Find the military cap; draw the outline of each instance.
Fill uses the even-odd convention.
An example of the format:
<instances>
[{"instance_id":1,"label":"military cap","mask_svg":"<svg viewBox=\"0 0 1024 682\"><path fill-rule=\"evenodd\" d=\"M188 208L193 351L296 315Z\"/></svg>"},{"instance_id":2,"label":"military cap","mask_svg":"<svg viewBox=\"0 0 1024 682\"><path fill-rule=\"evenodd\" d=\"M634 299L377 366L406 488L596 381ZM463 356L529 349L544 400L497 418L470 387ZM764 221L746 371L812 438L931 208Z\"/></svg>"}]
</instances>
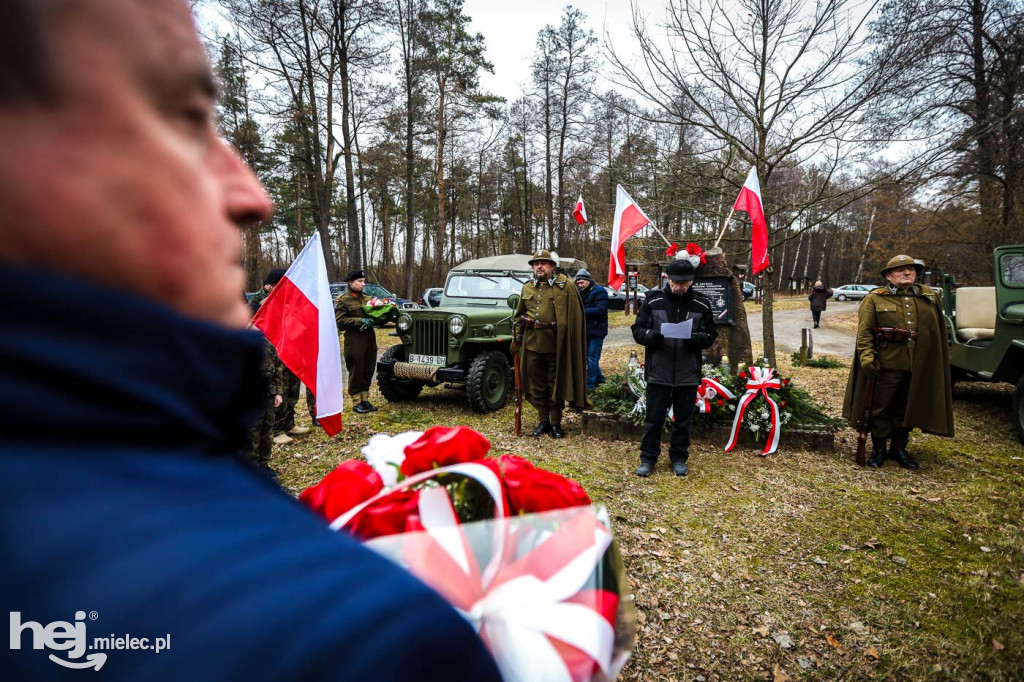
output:
<instances>
[{"instance_id":1,"label":"military cap","mask_svg":"<svg viewBox=\"0 0 1024 682\"><path fill-rule=\"evenodd\" d=\"M359 279L365 279L365 275L362 269L350 270L344 281L349 282Z\"/></svg>"},{"instance_id":2,"label":"military cap","mask_svg":"<svg viewBox=\"0 0 1024 682\"><path fill-rule=\"evenodd\" d=\"M534 254L532 259L528 261L529 265L533 265L539 261L546 261L552 263L553 265L557 265L556 261L552 257L550 252L546 250L539 250Z\"/></svg>"},{"instance_id":3,"label":"military cap","mask_svg":"<svg viewBox=\"0 0 1024 682\"><path fill-rule=\"evenodd\" d=\"M666 274L669 279L676 282L689 281L693 281L695 277L695 269L692 263L686 259L678 259L673 261L666 267Z\"/></svg>"},{"instance_id":4,"label":"military cap","mask_svg":"<svg viewBox=\"0 0 1024 682\"><path fill-rule=\"evenodd\" d=\"M916 269L918 275L920 276L923 271L925 266L921 261L914 259L910 256L901 254L893 257L881 271L881 275L885 276L888 271L897 268L910 265Z\"/></svg>"}]
</instances>

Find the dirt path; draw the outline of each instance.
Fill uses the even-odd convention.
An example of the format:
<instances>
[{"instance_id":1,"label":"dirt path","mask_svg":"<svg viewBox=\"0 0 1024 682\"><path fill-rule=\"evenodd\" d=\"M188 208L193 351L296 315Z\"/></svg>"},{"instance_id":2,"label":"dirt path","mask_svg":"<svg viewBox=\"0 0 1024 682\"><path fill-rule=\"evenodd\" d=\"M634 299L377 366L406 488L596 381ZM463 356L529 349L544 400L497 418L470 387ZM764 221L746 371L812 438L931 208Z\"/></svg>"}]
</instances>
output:
<instances>
[{"instance_id":1,"label":"dirt path","mask_svg":"<svg viewBox=\"0 0 1024 682\"><path fill-rule=\"evenodd\" d=\"M777 349L791 352L799 350L801 343L801 329L813 327L810 309L777 311L774 316L775 338ZM829 355L845 358L852 358L854 345L854 334L845 330L831 329L827 325L812 331L814 351L816 355ZM615 327L610 329L604 345L606 349L634 344L629 327ZM823 312L823 320L833 315L856 312L859 302L834 302L830 301L827 310ZM747 315L752 340L756 343L762 339L762 322L760 310Z\"/></svg>"}]
</instances>

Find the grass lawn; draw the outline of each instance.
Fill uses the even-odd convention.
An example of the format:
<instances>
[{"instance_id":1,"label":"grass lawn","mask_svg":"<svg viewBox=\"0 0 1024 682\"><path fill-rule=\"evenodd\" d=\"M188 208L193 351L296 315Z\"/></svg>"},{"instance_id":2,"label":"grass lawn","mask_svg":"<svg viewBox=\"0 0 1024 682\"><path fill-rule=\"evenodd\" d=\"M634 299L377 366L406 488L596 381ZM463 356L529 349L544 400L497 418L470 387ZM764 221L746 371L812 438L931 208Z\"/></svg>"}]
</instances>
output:
<instances>
[{"instance_id":1,"label":"grass lawn","mask_svg":"<svg viewBox=\"0 0 1024 682\"><path fill-rule=\"evenodd\" d=\"M275 450L272 465L281 472L280 481L294 495L326 474L339 460L359 456L359 449L373 433L422 429L434 424L467 424L487 435L495 453L514 453L581 481L596 502L609 508L635 593L640 621L637 647L622 680L870 679L1023 679L1024 667L1024 449L1015 440L1009 420L1009 390L968 383L955 388L956 439L913 434L910 448L922 464L920 472L903 471L890 462L879 471L854 466L855 433L847 428L839 433L836 454L788 450L784 431L780 453L763 459L753 450L724 453L720 447L693 447L688 478L672 477L665 457L649 479L636 478L637 444L581 437L578 415L567 413L568 438L562 441L512 437L512 404L492 415L475 415L455 391L428 388L417 402L389 404L373 391L380 412L359 416L346 409L344 431L332 440L318 432ZM847 369L794 368L783 359L782 372L818 398L832 415L839 414ZM621 371L629 347L605 351L604 372ZM534 428L531 409L524 407L524 431ZM300 422L309 423L302 400Z\"/></svg>"}]
</instances>

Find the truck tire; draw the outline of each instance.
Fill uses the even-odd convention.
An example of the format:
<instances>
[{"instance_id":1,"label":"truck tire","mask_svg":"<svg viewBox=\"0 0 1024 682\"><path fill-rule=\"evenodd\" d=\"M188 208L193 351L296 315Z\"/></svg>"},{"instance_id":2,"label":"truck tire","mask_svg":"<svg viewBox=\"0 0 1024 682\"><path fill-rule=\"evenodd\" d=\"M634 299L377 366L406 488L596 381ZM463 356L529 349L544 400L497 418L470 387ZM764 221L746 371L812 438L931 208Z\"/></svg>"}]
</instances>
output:
<instances>
[{"instance_id":1,"label":"truck tire","mask_svg":"<svg viewBox=\"0 0 1024 682\"><path fill-rule=\"evenodd\" d=\"M400 379L395 377L392 370L389 368L378 371L377 378L378 387L384 398L390 402L400 402L414 399L421 393L424 383L407 379ZM392 365L401 357L401 345L396 345L387 349L381 357L381 363Z\"/></svg>"},{"instance_id":2,"label":"truck tire","mask_svg":"<svg viewBox=\"0 0 1024 682\"><path fill-rule=\"evenodd\" d=\"M1024 377L1021 377L1016 386L1012 401L1012 416L1017 436L1020 442L1024 445Z\"/></svg>"},{"instance_id":3,"label":"truck tire","mask_svg":"<svg viewBox=\"0 0 1024 682\"><path fill-rule=\"evenodd\" d=\"M466 388L467 397L471 407L477 412L484 413L496 411L506 405L512 382L511 374L507 357L501 351L487 351L473 358L467 377Z\"/></svg>"}]
</instances>

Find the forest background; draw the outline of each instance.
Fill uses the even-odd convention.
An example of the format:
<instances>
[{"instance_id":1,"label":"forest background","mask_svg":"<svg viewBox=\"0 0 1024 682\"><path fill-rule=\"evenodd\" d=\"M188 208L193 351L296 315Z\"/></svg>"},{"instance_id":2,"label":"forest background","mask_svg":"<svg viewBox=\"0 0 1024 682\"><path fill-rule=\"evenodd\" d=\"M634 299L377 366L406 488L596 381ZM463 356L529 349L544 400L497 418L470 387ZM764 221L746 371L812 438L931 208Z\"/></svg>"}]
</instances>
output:
<instances>
[{"instance_id":1,"label":"forest background","mask_svg":"<svg viewBox=\"0 0 1024 682\"><path fill-rule=\"evenodd\" d=\"M831 285L876 281L879 267L898 251L926 260L933 278L946 271L965 283L989 283L991 249L1024 238L1024 14L1020 0L892 0L884 2L777 0L656 0L633 4L628 46L578 9L566 4L559 21L521 40L531 59L531 77L515 98L501 98L481 88L481 75L494 70L486 58L487 36L471 32L463 0L192 0L222 84L220 127L266 185L278 208L273 219L244 232L247 289L257 290L267 269L288 264L316 229L322 236L332 281L354 268L366 268L372 280L415 301L426 286L441 286L448 268L469 258L547 248L587 261L599 282L606 274L616 184L622 184L669 240L711 247L750 167L757 166L769 225L772 268L763 282L769 293L807 278ZM750 226L744 213L731 220L721 243L731 263L750 262ZM664 241L646 230L627 245L630 261L664 261ZM589 222L579 228L570 215L580 194L586 203Z\"/></svg>"}]
</instances>

